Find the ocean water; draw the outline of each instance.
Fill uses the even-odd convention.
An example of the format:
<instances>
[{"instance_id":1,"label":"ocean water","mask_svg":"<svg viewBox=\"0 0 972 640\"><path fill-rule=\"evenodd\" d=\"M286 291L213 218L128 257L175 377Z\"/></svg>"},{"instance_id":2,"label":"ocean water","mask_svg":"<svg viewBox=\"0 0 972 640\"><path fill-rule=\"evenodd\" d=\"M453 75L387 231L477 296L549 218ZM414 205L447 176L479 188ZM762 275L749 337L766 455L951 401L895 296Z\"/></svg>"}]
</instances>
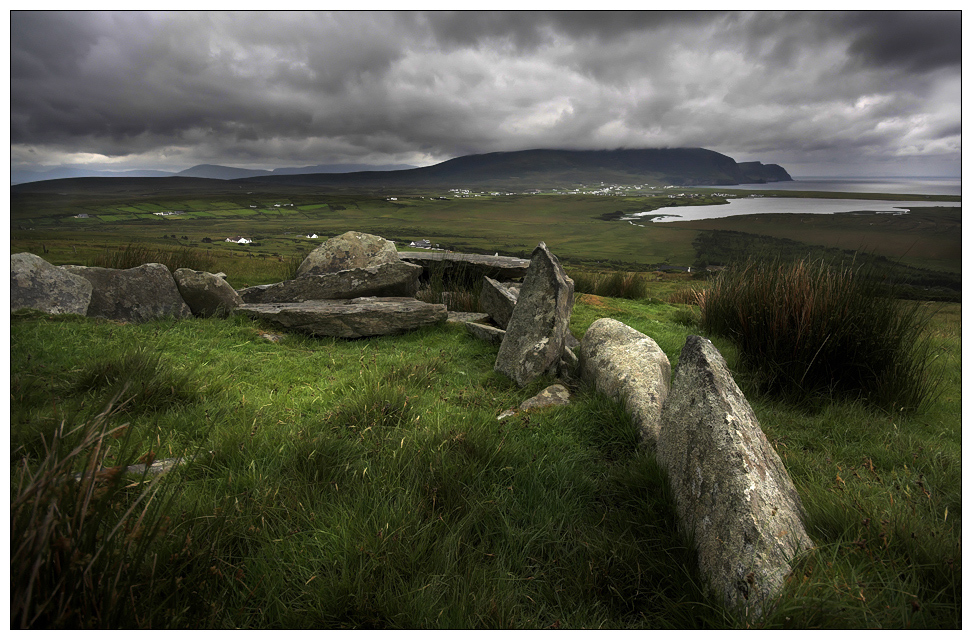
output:
<instances>
[{"instance_id":1,"label":"ocean water","mask_svg":"<svg viewBox=\"0 0 972 640\"><path fill-rule=\"evenodd\" d=\"M793 182L746 185L741 185L737 188L752 190L786 190L864 193L884 193L922 195L961 195L961 179L952 177L876 177L870 178L864 177L848 178L824 176L794 177Z\"/></svg>"}]
</instances>

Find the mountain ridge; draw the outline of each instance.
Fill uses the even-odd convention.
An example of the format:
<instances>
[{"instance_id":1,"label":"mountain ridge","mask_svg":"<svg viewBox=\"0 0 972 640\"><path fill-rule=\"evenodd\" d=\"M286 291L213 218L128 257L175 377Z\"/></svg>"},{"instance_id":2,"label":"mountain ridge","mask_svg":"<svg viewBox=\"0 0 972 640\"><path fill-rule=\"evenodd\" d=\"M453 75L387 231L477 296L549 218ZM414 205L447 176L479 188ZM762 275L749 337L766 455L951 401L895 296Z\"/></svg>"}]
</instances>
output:
<instances>
[{"instance_id":1,"label":"mountain ridge","mask_svg":"<svg viewBox=\"0 0 972 640\"><path fill-rule=\"evenodd\" d=\"M26 170L11 170L11 185L50 180L103 177L114 178L169 177L177 176L229 180L266 175L283 175L325 173L346 173L362 171L391 171L415 168L414 165L400 164L375 165L339 163L315 165L300 167L281 167L270 170L260 169L249 169L213 164L200 164L178 172L158 170L132 170L120 171L84 169L75 167L58 167L42 171Z\"/></svg>"},{"instance_id":2,"label":"mountain ridge","mask_svg":"<svg viewBox=\"0 0 972 640\"><path fill-rule=\"evenodd\" d=\"M699 186L725 186L793 180L780 165L752 162L738 163L731 157L704 148L654 148L645 149L583 150L543 149L465 155L426 167L349 171L314 172L322 168L356 168L363 165L317 165L310 167L282 168L274 171L239 169L217 165L199 165L159 180L153 177L124 176L131 181L145 180L145 188L162 189L177 184L173 180L215 180L227 185L273 187L284 186L354 188L498 188L502 189L547 188L605 183L624 184ZM75 177L70 180L74 186L83 186L83 181L92 179ZM33 190L29 187L24 184L15 185L18 191Z\"/></svg>"}]
</instances>

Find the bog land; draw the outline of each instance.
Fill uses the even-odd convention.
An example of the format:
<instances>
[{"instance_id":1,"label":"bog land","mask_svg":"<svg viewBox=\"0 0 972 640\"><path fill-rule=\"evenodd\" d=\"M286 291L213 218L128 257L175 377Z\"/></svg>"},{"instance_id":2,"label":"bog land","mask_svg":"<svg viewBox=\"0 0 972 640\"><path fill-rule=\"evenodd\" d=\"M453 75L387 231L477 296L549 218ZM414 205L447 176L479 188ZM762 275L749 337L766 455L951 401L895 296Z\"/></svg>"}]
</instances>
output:
<instances>
[{"instance_id":1,"label":"bog land","mask_svg":"<svg viewBox=\"0 0 972 640\"><path fill-rule=\"evenodd\" d=\"M619 218L632 213L726 202L726 195L746 195L743 189L601 187L584 190L564 189L536 193L478 192L458 189L349 192L343 189L243 186L206 180L138 182L126 190L124 181L62 181L59 190L13 192L11 218L11 251L31 251L55 264L86 263L98 254L133 243L168 249L186 248L210 252L218 259L233 286L242 287L281 279L287 261L304 255L325 238L351 229L376 234L404 245L422 238L443 249L468 253L496 253L524 257L543 240L568 264L607 269L649 270L667 267L696 268L739 261L756 249L770 253L859 252L882 260L919 285L960 291L961 251L961 207L930 207L899 216L885 213L818 215L774 214L635 226ZM253 242L243 246L226 242L227 237L245 237ZM868 194L869 198L901 199L901 195ZM71 188L76 182L84 182L85 189ZM842 195L806 193L806 197ZM762 190L759 195L771 197L775 192ZM862 194L842 194L859 200ZM779 193L793 198L793 190Z\"/></svg>"}]
</instances>

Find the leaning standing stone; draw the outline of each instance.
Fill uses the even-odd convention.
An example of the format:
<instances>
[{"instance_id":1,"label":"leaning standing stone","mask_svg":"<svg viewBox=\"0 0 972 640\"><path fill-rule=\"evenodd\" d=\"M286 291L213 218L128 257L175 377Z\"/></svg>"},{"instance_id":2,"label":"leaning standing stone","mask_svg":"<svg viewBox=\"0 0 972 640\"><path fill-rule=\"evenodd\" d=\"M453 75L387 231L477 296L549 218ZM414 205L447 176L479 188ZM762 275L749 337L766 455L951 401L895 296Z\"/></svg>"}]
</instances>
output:
<instances>
[{"instance_id":1,"label":"leaning standing stone","mask_svg":"<svg viewBox=\"0 0 972 640\"><path fill-rule=\"evenodd\" d=\"M225 280L211 273L184 268L179 268L173 274L180 294L195 316L200 317L209 317L213 316L224 317L228 316L231 310L243 303L242 299L235 289Z\"/></svg>"},{"instance_id":2,"label":"leaning standing stone","mask_svg":"<svg viewBox=\"0 0 972 640\"><path fill-rule=\"evenodd\" d=\"M19 253L11 256L11 288L10 293L11 311L26 308L37 309L50 314L68 313L85 315L91 299L92 287L91 283L85 279L52 265L38 256L30 253Z\"/></svg>"},{"instance_id":3,"label":"leaning standing stone","mask_svg":"<svg viewBox=\"0 0 972 640\"><path fill-rule=\"evenodd\" d=\"M681 525L696 542L700 570L728 607L744 608L759 617L782 589L794 556L813 545L804 528L802 502L777 453L765 437L750 406L730 374L720 353L708 339L690 335L682 351L668 398L664 406L657 452L659 462L667 469Z\"/></svg>"},{"instance_id":4,"label":"leaning standing stone","mask_svg":"<svg viewBox=\"0 0 972 640\"><path fill-rule=\"evenodd\" d=\"M662 408L669 392L671 373L670 363L666 355L652 338L614 319L602 318L591 324L581 342L581 376L592 382L597 390L624 403L626 410L639 430L640 439L644 442L656 443L659 435Z\"/></svg>"},{"instance_id":5,"label":"leaning standing stone","mask_svg":"<svg viewBox=\"0 0 972 640\"><path fill-rule=\"evenodd\" d=\"M483 279L483 284L480 295L480 304L483 310L488 313L498 327L505 330L508 325L517 301L518 294L508 288L504 285L485 275Z\"/></svg>"},{"instance_id":6,"label":"leaning standing stone","mask_svg":"<svg viewBox=\"0 0 972 640\"><path fill-rule=\"evenodd\" d=\"M509 377L522 387L547 372L555 373L558 367L568 331L573 302L574 283L565 272L557 259L542 241L534 251L517 302L510 320L494 366L495 370Z\"/></svg>"}]
</instances>

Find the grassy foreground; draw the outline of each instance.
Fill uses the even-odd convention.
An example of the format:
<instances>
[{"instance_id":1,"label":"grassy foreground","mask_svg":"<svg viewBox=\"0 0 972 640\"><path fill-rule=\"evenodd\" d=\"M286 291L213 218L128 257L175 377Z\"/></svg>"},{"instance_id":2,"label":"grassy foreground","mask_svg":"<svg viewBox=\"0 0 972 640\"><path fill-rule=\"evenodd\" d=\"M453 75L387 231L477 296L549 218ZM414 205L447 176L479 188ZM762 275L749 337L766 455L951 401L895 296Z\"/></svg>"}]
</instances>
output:
<instances>
[{"instance_id":1,"label":"grassy foreground","mask_svg":"<svg viewBox=\"0 0 972 640\"><path fill-rule=\"evenodd\" d=\"M294 334L272 343L261 326L241 319L124 324L19 311L11 319L11 501L52 455L70 463L79 435L52 440L59 426L129 427L89 441L105 468L151 457L196 456L152 485L119 475L88 483L53 483L36 503L53 509L12 513L11 539L26 541L40 520L51 534L22 559L12 543L12 626L251 628L285 627L430 628L961 628L961 542L960 305L937 306L931 341L942 394L919 414L886 414L854 402L834 402L812 413L754 394L745 376L736 375L768 437L784 460L808 511L808 530L818 549L801 559L775 612L760 622L720 608L701 586L692 551L678 531L664 475L616 404L580 386L571 406L497 421L496 415L553 382L544 379L522 390L492 370L496 348L477 341L453 324L400 336L349 341L311 339ZM686 335L697 332L685 306L578 295L571 327L577 337L598 317L612 316L653 337L675 365ZM734 370L739 356L725 340L713 339ZM133 399L100 419L103 408L117 395ZM76 500L75 485L90 486L88 503Z\"/></svg>"}]
</instances>

